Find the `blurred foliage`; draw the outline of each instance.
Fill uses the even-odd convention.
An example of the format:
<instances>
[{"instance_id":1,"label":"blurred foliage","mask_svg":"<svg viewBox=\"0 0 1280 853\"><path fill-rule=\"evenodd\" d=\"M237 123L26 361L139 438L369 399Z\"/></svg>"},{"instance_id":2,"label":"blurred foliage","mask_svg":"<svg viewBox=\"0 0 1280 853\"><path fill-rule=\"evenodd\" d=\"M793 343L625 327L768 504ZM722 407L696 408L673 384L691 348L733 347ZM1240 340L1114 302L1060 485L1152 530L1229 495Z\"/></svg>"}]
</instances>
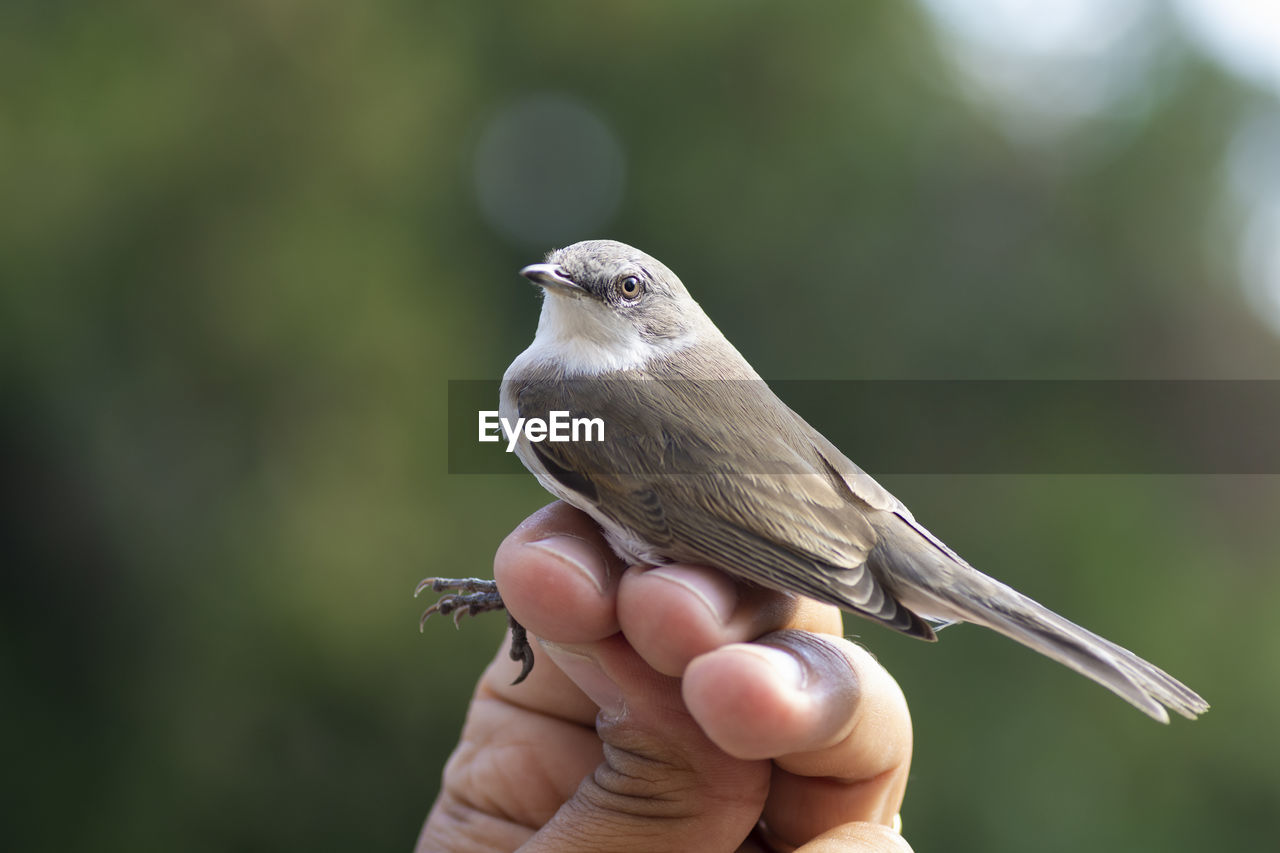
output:
<instances>
[{"instance_id":1,"label":"blurred foliage","mask_svg":"<svg viewBox=\"0 0 1280 853\"><path fill-rule=\"evenodd\" d=\"M419 637L412 585L425 574L484 574L500 538L547 497L530 477L445 474L445 381L496 376L531 337L538 303L513 272L549 247L512 244L483 220L474 199L472 153L487 121L519 97L548 90L576 97L615 130L628 161L621 212L597 234L636 243L669 263L764 376L842 378L1278 377L1280 348L1245 307L1234 279L1220 161L1238 119L1275 104L1205 66L1153 9L1166 56L1137 103L1091 119L1051 146L1022 147L960 89L919 9L909 4L300 2L116 3L9 2L0 6L0 389L0 435L6 448L3 623L4 824L11 849L408 850L431 801L471 690L504 625L494 617L455 633L443 619ZM915 713L918 752L904 815L916 850L1250 849L1276 837L1280 776L1272 757L1279 696L1277 477L907 477L883 478L926 522L977 565L1167 667L1216 705L1204 721L1162 729L1072 674L978 629L953 628L932 648L850 621L899 678ZM926 442L938 423L902 423Z\"/></svg>"}]
</instances>

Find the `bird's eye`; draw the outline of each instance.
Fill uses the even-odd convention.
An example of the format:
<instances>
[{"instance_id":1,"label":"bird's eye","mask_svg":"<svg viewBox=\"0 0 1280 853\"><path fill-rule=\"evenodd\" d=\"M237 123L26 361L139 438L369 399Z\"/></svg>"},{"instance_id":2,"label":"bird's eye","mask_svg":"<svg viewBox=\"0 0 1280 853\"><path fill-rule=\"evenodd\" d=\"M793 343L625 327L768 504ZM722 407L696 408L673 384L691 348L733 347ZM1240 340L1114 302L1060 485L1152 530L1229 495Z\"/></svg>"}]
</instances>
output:
<instances>
[{"instance_id":1,"label":"bird's eye","mask_svg":"<svg viewBox=\"0 0 1280 853\"><path fill-rule=\"evenodd\" d=\"M628 275L621 280L619 286L620 292L623 297L629 300L635 299L640 295L642 288L640 279L636 276L632 275Z\"/></svg>"}]
</instances>

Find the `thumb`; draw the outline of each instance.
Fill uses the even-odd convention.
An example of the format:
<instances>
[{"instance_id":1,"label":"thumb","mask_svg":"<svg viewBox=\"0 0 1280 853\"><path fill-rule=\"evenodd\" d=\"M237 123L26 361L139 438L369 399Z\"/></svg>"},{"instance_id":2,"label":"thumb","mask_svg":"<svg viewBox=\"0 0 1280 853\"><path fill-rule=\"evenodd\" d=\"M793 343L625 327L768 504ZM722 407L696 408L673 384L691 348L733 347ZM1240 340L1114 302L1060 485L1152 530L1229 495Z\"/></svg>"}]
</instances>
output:
<instances>
[{"instance_id":1,"label":"thumb","mask_svg":"<svg viewBox=\"0 0 1280 853\"><path fill-rule=\"evenodd\" d=\"M556 663L601 709L595 725L603 746L603 760L543 828L522 847L523 851L566 853L646 850L655 852L688 850L691 837L704 851L735 850L755 827L767 796L771 769L768 761L735 759L718 749L705 735L684 707L678 679L658 674L642 660L619 633L586 646L543 644Z\"/></svg>"}]
</instances>

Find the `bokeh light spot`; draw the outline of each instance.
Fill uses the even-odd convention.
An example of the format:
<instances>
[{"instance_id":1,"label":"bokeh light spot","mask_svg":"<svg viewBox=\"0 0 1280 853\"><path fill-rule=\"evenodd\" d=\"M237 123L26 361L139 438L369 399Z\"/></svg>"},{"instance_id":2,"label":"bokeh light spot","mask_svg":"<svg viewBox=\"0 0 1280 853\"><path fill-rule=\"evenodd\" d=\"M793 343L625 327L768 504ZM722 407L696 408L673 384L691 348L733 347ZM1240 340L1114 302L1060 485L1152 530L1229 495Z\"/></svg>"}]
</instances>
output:
<instances>
[{"instance_id":1,"label":"bokeh light spot","mask_svg":"<svg viewBox=\"0 0 1280 853\"><path fill-rule=\"evenodd\" d=\"M577 100L561 94L543 93L522 99L498 112L489 122L478 141L475 159L475 184L480 209L492 226L516 243L549 247L597 235L612 220L621 201L625 174L625 154L615 134L597 114Z\"/></svg>"},{"instance_id":2,"label":"bokeh light spot","mask_svg":"<svg viewBox=\"0 0 1280 853\"><path fill-rule=\"evenodd\" d=\"M1014 138L1029 142L1051 141L1083 120L1113 111L1144 87L1153 65L1153 39L1143 26L1149 5L1144 0L918 0L947 38L942 43L972 98L993 106Z\"/></svg>"},{"instance_id":3,"label":"bokeh light spot","mask_svg":"<svg viewBox=\"0 0 1280 853\"><path fill-rule=\"evenodd\" d=\"M1224 66L1241 76L1280 91L1280 5L1271 0L1180 0L1176 6L1186 25L1186 30L1202 48Z\"/></svg>"}]
</instances>

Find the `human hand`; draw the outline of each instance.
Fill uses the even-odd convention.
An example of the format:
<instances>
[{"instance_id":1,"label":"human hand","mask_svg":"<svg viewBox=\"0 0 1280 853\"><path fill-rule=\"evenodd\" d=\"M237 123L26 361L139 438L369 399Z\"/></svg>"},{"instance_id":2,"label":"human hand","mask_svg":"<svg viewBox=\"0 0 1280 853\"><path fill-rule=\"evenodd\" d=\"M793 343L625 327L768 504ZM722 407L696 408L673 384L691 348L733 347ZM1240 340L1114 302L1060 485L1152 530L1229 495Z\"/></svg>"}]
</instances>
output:
<instances>
[{"instance_id":1,"label":"human hand","mask_svg":"<svg viewBox=\"0 0 1280 853\"><path fill-rule=\"evenodd\" d=\"M843 639L839 610L810 600L737 585L720 572L694 567L628 568L613 554L588 516L556 502L532 515L500 545L494 573L509 611L539 640L535 669L522 685L510 685L520 668L502 649L480 678L459 743L445 768L443 787L418 840L417 851L675 851L909 852L910 846L890 827L901 806L911 755L911 726L905 700L893 679L865 650Z\"/></svg>"}]
</instances>

